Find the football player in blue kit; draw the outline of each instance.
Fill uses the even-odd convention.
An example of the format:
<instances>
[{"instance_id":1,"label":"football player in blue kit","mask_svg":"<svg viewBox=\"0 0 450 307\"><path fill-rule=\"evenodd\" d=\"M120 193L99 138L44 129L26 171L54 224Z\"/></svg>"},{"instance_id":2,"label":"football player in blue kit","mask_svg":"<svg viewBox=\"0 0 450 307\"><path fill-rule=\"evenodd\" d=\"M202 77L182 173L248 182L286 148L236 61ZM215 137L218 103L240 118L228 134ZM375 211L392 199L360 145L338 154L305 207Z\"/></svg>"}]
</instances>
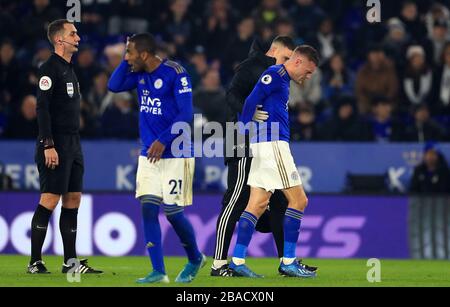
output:
<instances>
[{"instance_id":1,"label":"football player in blue kit","mask_svg":"<svg viewBox=\"0 0 450 307\"><path fill-rule=\"evenodd\" d=\"M198 249L194 230L191 224L184 214L184 208L192 204L192 187L195 161L193 155L189 132L172 133L172 126L177 123L191 123L193 116L192 91L190 79L184 68L176 62L161 59L156 54L156 43L154 37L147 33L133 35L127 42L125 58L112 74L108 84L109 89L114 92L119 92L137 89L139 101L140 118L139 123L142 148L139 158L136 180L136 198L141 202L146 246L154 269L145 277L137 280L138 283L154 283L159 282L168 283L169 279L166 273L163 256L161 232L158 216L161 207L182 243L189 260L187 264L174 280L178 282L191 282L206 262L206 258ZM171 144L177 138L177 144L185 145L182 149Z\"/></svg>"},{"instance_id":2,"label":"football player in blue kit","mask_svg":"<svg viewBox=\"0 0 450 307\"><path fill-rule=\"evenodd\" d=\"M238 237L229 268L233 272L232 276L258 278L263 276L254 273L245 263L247 249L259 218L266 210L271 196L275 190L282 190L288 201L288 207L285 213L284 222L284 244L283 257L278 270L283 276L298 277L316 277L316 272L308 270L297 262L295 253L300 230L301 221L308 201L296 166L289 147L290 136L288 106L290 80L300 84L309 79L318 66L318 54L315 49L307 45L302 45L295 48L290 58L284 64L271 66L263 74L251 93L246 99L241 117L242 124L247 125L251 122L257 106L262 106L262 110L270 115L264 123L256 123L256 134L250 137L250 147L253 157L247 183L251 188L249 202L238 223Z\"/></svg>"}]
</instances>

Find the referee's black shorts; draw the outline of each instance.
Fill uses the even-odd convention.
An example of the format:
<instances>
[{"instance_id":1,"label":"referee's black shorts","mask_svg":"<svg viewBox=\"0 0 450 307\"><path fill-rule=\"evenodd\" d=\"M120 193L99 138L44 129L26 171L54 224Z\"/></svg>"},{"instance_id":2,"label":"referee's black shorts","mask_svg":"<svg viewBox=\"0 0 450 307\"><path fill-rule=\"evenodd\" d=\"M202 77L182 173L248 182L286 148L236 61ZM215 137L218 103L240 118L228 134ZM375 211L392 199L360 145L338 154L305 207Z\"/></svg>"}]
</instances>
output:
<instances>
[{"instance_id":1,"label":"referee's black shorts","mask_svg":"<svg viewBox=\"0 0 450 307\"><path fill-rule=\"evenodd\" d=\"M71 192L81 192L83 184L84 164L82 150L79 135L56 135L53 139L55 144L55 148L58 154L59 160L59 165L53 170L45 165L45 158L42 144L38 142L36 146L35 161L39 172L40 190L41 193L49 193L61 195Z\"/></svg>"}]
</instances>

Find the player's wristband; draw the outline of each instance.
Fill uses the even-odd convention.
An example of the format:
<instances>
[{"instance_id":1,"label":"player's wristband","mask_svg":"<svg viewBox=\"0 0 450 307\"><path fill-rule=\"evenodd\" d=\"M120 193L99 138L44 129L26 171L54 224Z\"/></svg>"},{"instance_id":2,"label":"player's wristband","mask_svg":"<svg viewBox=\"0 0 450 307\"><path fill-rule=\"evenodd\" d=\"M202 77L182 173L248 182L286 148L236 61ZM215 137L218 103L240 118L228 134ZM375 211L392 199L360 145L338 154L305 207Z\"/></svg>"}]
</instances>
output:
<instances>
[{"instance_id":1,"label":"player's wristband","mask_svg":"<svg viewBox=\"0 0 450 307\"><path fill-rule=\"evenodd\" d=\"M54 142L52 138L44 138L40 140L40 142L43 146L44 150L50 149L55 147L54 144Z\"/></svg>"}]
</instances>

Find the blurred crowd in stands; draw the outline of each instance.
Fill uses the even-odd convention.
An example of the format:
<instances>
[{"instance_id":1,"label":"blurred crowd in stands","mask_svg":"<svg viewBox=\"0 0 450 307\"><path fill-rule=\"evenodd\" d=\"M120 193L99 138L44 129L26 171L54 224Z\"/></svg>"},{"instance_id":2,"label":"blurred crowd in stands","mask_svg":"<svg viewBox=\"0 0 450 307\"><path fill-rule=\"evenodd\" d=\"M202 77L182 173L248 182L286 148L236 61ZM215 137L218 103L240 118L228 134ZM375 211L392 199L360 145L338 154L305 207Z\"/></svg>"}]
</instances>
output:
<instances>
[{"instance_id":1,"label":"blurred crowd in stands","mask_svg":"<svg viewBox=\"0 0 450 307\"><path fill-rule=\"evenodd\" d=\"M299 141L380 142L450 141L450 1L381 1L381 23L369 23L366 19L366 0L172 0L168 1L120 0L81 0L81 23L76 24L82 40L80 49L73 60L83 96L82 102L81 133L84 138L109 138L134 139L138 137L138 105L134 93L113 94L107 90L107 82L111 73L123 58L126 36L135 33L149 31L159 39L159 56L180 62L189 71L194 89L194 104L196 113L201 113L206 121L225 122L226 88L238 63L247 57L254 38L258 37L267 48L276 35L291 35L297 44L311 44L321 52L321 65L314 77L303 85L291 84L290 100L292 138ZM46 39L46 28L51 21L66 17L66 1L34 0L0 0L0 138L25 139L36 137L36 89L38 68L51 54L52 48Z\"/></svg>"}]
</instances>

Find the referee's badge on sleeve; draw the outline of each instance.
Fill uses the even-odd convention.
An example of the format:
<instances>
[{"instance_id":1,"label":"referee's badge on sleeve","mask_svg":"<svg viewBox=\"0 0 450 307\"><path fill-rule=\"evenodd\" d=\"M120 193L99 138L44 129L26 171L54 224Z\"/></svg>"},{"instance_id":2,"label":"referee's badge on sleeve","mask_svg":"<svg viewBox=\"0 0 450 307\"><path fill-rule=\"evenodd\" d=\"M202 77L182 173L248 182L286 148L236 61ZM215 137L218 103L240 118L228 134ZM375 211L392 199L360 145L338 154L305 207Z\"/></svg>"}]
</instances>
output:
<instances>
[{"instance_id":1,"label":"referee's badge on sleeve","mask_svg":"<svg viewBox=\"0 0 450 307\"><path fill-rule=\"evenodd\" d=\"M43 76L39 81L39 86L40 90L45 91L49 90L52 86L52 82L51 78L47 76Z\"/></svg>"},{"instance_id":2,"label":"referee's badge on sleeve","mask_svg":"<svg viewBox=\"0 0 450 307\"><path fill-rule=\"evenodd\" d=\"M73 83L68 83L66 84L67 86L67 94L70 95L68 96L72 98L74 94L74 88Z\"/></svg>"}]
</instances>

